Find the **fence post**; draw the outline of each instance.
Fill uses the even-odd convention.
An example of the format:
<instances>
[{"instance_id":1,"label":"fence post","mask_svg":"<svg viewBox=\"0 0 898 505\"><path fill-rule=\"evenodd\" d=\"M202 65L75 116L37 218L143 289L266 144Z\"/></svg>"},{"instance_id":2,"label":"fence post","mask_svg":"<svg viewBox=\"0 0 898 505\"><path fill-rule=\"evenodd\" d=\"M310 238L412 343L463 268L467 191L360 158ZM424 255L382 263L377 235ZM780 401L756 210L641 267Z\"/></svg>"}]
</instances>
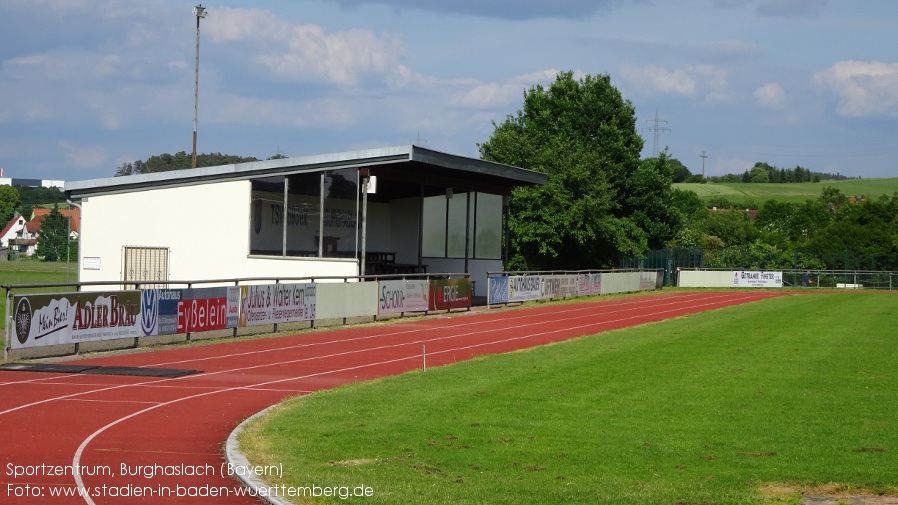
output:
<instances>
[{"instance_id":1,"label":"fence post","mask_svg":"<svg viewBox=\"0 0 898 505\"><path fill-rule=\"evenodd\" d=\"M188 315L186 323L186 330L185 334L186 338L186 342L190 342L191 340L190 327L190 318ZM192 283L187 283L187 289L191 289Z\"/></svg>"},{"instance_id":2,"label":"fence post","mask_svg":"<svg viewBox=\"0 0 898 505\"><path fill-rule=\"evenodd\" d=\"M310 328L314 329L315 327L315 318L313 317L310 321ZM314 277L310 277L310 283L315 284ZM317 315L317 286L316 288L316 317Z\"/></svg>"},{"instance_id":3,"label":"fence post","mask_svg":"<svg viewBox=\"0 0 898 505\"><path fill-rule=\"evenodd\" d=\"M277 333L278 331L278 324L276 321L273 325L273 333ZM276 278L275 283L277 285L278 285L280 280Z\"/></svg>"},{"instance_id":4,"label":"fence post","mask_svg":"<svg viewBox=\"0 0 898 505\"><path fill-rule=\"evenodd\" d=\"M238 334L239 321L239 317L238 320L237 327L236 325L233 329L232 337L236 338ZM239 306L240 300L240 296L239 289L238 290L237 294L237 298L238 308ZM239 282L241 281L235 279L234 284L235 284L235 288L239 288Z\"/></svg>"},{"instance_id":5,"label":"fence post","mask_svg":"<svg viewBox=\"0 0 898 505\"><path fill-rule=\"evenodd\" d=\"M6 290L6 294L5 323L6 330L5 335L3 355L3 361L4 363L8 361L8 353L11 343L11 333L12 321L10 309L11 301L11 288L7 287Z\"/></svg>"}]
</instances>

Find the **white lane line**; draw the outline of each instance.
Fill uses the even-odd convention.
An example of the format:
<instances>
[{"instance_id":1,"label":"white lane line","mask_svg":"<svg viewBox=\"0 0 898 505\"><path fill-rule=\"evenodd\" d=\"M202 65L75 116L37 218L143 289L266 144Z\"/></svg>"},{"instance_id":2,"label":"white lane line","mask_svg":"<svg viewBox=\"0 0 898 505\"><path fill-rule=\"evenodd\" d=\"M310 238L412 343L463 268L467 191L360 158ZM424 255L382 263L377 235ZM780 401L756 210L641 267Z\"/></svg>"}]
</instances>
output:
<instances>
[{"instance_id":1,"label":"white lane line","mask_svg":"<svg viewBox=\"0 0 898 505\"><path fill-rule=\"evenodd\" d=\"M418 333L424 325L419 323L444 322L447 317L430 321L425 321L398 323L406 326L414 324L414 327L400 331L392 331L384 333L378 333L344 339L302 343L286 346L268 348L249 351L173 361L162 362L141 366L148 367L166 366L243 356L288 350L293 349L359 341L396 336L412 333ZM477 320L452 324L440 324L439 329L449 330L469 326L494 323L499 324L507 320L519 321L523 319L536 319L544 322L542 312L526 311L530 314L521 315L521 311L510 311L495 315L502 317L492 318L488 321ZM616 309L610 313L621 312L619 308L633 306L637 308L644 305L644 300L628 299L619 303L607 300L600 300L578 304L574 308L552 311L553 315L560 315L581 312L586 312L592 315L597 305L612 306ZM678 301L705 295L701 293L691 293L681 296L671 295L654 297L653 300L668 300L674 298Z\"/></svg>"},{"instance_id":2,"label":"white lane line","mask_svg":"<svg viewBox=\"0 0 898 505\"><path fill-rule=\"evenodd\" d=\"M359 353L377 351L414 344L429 343L484 333L531 327L533 323L528 323L503 328L499 330L483 330L426 339L420 339L412 341L341 352L318 356L267 363L173 378L117 385L90 391L81 392L45 399L0 411L0 415L61 399L137 386L143 386L149 384L158 384L164 382L197 379L222 374L317 360ZM681 311L685 308L680 303L677 308L660 312L644 313L614 321L618 322L623 320L643 318L650 315ZM543 324L580 319L595 315L591 313L584 316L562 318L542 321ZM714 301L719 298L734 299L745 299L747 295L739 296L722 295L707 298ZM712 303L704 303L690 306L689 308L705 307L722 303L720 300ZM241 353L233 356L241 356L247 354L254 354L261 351L254 351L247 353ZM313 344L305 344L301 346L291 346L278 349L283 350L294 347L302 347ZM347 341L336 340L331 342L341 344ZM592 324L608 324L608 320ZM670 305L674 302L661 304L662 307ZM489 320L486 324L493 324L496 320ZM613 311L609 313L623 312L627 311ZM577 326L570 329L577 329L581 327ZM361 338L348 340L362 340Z\"/></svg>"},{"instance_id":3,"label":"white lane line","mask_svg":"<svg viewBox=\"0 0 898 505\"><path fill-rule=\"evenodd\" d=\"M132 400L110 400L90 399L72 398L68 398L62 401L79 402L85 402L108 403L128 403L151 404L157 404L161 402L146 401Z\"/></svg>"},{"instance_id":4,"label":"white lane line","mask_svg":"<svg viewBox=\"0 0 898 505\"><path fill-rule=\"evenodd\" d=\"M82 456L87 446L97 437L109 429L125 421L159 408L188 400L220 393L276 384L365 368L389 364L407 360L416 360L420 357L416 352L411 355L392 359L299 376L266 381L254 384L228 388L178 398L151 406L115 420L100 428L83 440L74 454L72 462L72 467L79 467ZM433 354L444 354L452 352L525 339L543 335L610 324L628 320L644 318L648 315L658 315L668 313L680 313L684 307L675 308L649 314L641 314L609 321L604 321L551 330L502 339L490 342L483 342L434 352ZM695 305L689 308L707 307L720 305L720 301ZM84 488L84 483L80 475L75 475L75 484L80 488ZM96 505L90 496L82 496L88 505ZM350 353L338 353L338 355Z\"/></svg>"}]
</instances>

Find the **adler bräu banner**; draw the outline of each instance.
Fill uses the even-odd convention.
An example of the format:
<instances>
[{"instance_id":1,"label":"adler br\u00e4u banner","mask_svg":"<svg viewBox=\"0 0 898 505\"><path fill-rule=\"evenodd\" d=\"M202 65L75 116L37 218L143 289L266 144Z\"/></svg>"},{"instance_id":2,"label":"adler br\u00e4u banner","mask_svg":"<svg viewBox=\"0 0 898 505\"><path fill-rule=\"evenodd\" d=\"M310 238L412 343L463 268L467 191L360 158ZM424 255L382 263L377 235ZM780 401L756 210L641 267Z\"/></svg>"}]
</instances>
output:
<instances>
[{"instance_id":1,"label":"adler br\u00e4u banner","mask_svg":"<svg viewBox=\"0 0 898 505\"><path fill-rule=\"evenodd\" d=\"M146 334L143 329L141 291L91 292L12 296L14 311L13 335L10 344L11 349L76 343L90 341L140 337Z\"/></svg>"}]
</instances>

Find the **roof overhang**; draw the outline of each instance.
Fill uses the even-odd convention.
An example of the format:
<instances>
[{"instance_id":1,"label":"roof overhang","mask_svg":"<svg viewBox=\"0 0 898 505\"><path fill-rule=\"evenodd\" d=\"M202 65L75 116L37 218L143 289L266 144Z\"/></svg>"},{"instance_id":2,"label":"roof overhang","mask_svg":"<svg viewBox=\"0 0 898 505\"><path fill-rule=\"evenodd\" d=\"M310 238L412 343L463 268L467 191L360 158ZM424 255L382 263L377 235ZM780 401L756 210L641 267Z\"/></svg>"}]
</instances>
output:
<instances>
[{"instance_id":1,"label":"roof overhang","mask_svg":"<svg viewBox=\"0 0 898 505\"><path fill-rule=\"evenodd\" d=\"M378 197L387 199L420 194L420 187L442 188L508 194L516 186L541 185L547 183L547 174L484 160L448 154L412 145L261 161L173 171L70 182L65 184L65 195L72 200L93 196L230 181L258 179L332 170L369 168L371 175L378 176Z\"/></svg>"}]
</instances>

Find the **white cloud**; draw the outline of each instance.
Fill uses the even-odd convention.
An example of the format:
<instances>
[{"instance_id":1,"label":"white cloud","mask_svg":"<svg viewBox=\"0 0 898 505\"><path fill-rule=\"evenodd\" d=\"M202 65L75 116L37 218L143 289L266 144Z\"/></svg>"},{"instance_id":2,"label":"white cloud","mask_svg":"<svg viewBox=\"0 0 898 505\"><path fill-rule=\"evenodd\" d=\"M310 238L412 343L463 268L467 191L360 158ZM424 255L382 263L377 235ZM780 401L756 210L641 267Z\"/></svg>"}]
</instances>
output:
<instances>
[{"instance_id":1,"label":"white cloud","mask_svg":"<svg viewBox=\"0 0 898 505\"><path fill-rule=\"evenodd\" d=\"M92 53L79 50L64 50L26 56L12 59L3 64L3 74L24 81L63 81L92 82L100 81L116 75L120 73L121 61L117 55Z\"/></svg>"},{"instance_id":2,"label":"white cloud","mask_svg":"<svg viewBox=\"0 0 898 505\"><path fill-rule=\"evenodd\" d=\"M712 0L712 6L724 8L735 8L754 5L756 14L761 17L802 18L811 18L820 16L829 0Z\"/></svg>"},{"instance_id":3,"label":"white cloud","mask_svg":"<svg viewBox=\"0 0 898 505\"><path fill-rule=\"evenodd\" d=\"M839 61L826 70L815 75L812 81L821 88L835 93L841 99L836 111L841 115L855 117L880 116L898 117L898 63L889 63L878 61Z\"/></svg>"},{"instance_id":4,"label":"white cloud","mask_svg":"<svg viewBox=\"0 0 898 505\"><path fill-rule=\"evenodd\" d=\"M355 29L327 34L322 27L315 25L291 25L268 11L256 9L238 9L222 7L215 10L215 23L209 22L207 31L214 44L240 44L248 48L254 61L275 75L287 80L297 82L326 82L349 86L355 85L367 75L388 76L401 71L399 62L405 57L406 49L401 37L391 34L377 34L367 29Z\"/></svg>"},{"instance_id":5,"label":"white cloud","mask_svg":"<svg viewBox=\"0 0 898 505\"><path fill-rule=\"evenodd\" d=\"M767 0L759 2L756 8L756 12L759 16L766 17L799 18L819 17L829 0Z\"/></svg>"},{"instance_id":6,"label":"white cloud","mask_svg":"<svg viewBox=\"0 0 898 505\"><path fill-rule=\"evenodd\" d=\"M621 67L621 78L632 88L650 96L661 95L677 95L687 97L700 98L706 101L726 101L727 72L723 69L710 65L686 65L681 68L671 70L651 64L642 67L638 67L625 63Z\"/></svg>"},{"instance_id":7,"label":"white cloud","mask_svg":"<svg viewBox=\"0 0 898 505\"><path fill-rule=\"evenodd\" d=\"M692 97L695 93L696 85L694 79L683 69L668 70L654 65L648 65L641 67L636 67L625 63L621 69L621 76L632 85L650 94L675 94Z\"/></svg>"},{"instance_id":8,"label":"white cloud","mask_svg":"<svg viewBox=\"0 0 898 505\"><path fill-rule=\"evenodd\" d=\"M558 70L552 69L540 71L513 77L501 83L477 83L467 89L457 93L452 100L453 105L464 108L485 109L504 107L513 104L520 104L523 100L524 91L538 84L545 85L552 82L558 74Z\"/></svg>"},{"instance_id":9,"label":"white cloud","mask_svg":"<svg viewBox=\"0 0 898 505\"><path fill-rule=\"evenodd\" d=\"M780 107L784 104L786 99L785 92L779 84L775 83L768 83L754 90L753 96L757 99L759 104L765 107L776 108Z\"/></svg>"},{"instance_id":10,"label":"white cloud","mask_svg":"<svg viewBox=\"0 0 898 505\"><path fill-rule=\"evenodd\" d=\"M355 8L365 4L381 4L391 6L398 10L407 9L417 9L445 13L512 19L516 20L542 18L582 18L610 11L614 8L628 3L639 4L645 0L558 0L551 2L540 0L456 0L448 2L440 1L398 0L331 0L345 7Z\"/></svg>"},{"instance_id":11,"label":"white cloud","mask_svg":"<svg viewBox=\"0 0 898 505\"><path fill-rule=\"evenodd\" d=\"M78 146L69 141L60 141L56 145L63 151L66 162L74 168L83 168L92 169L107 164L108 157L104 149L100 147L90 146Z\"/></svg>"}]
</instances>

